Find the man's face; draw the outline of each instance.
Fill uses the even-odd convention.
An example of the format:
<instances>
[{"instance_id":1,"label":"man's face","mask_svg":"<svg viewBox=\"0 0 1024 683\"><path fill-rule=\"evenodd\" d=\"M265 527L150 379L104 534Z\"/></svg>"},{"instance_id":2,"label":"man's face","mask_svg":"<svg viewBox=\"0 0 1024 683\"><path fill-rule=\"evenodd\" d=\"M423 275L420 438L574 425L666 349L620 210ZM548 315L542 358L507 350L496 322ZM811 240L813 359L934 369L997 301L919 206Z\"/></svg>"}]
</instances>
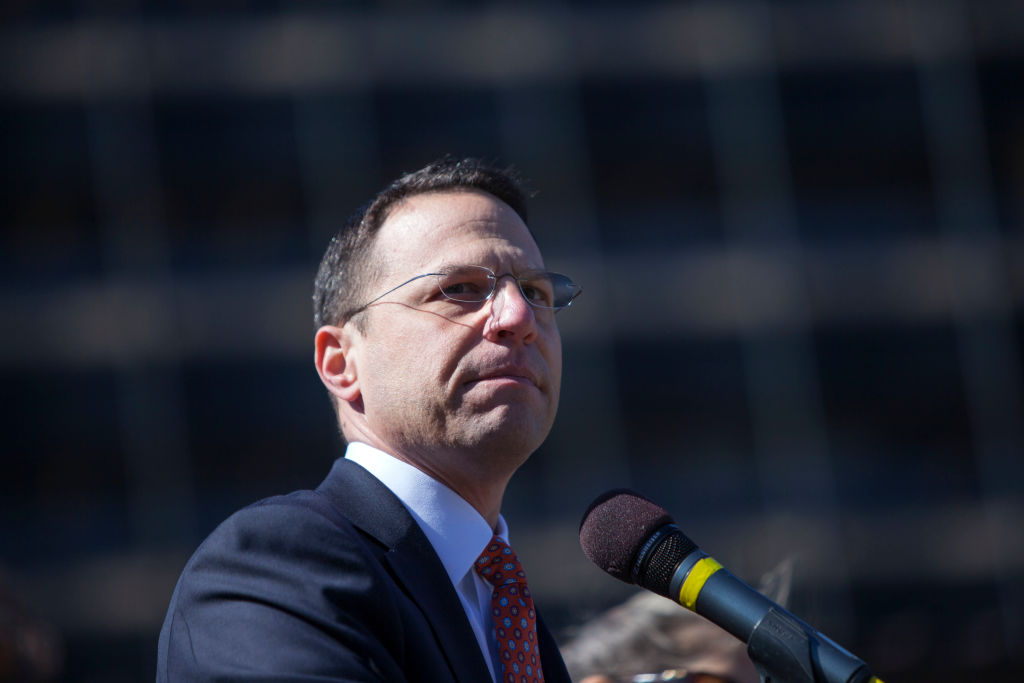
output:
<instances>
[{"instance_id":1,"label":"man's face","mask_svg":"<svg viewBox=\"0 0 1024 683\"><path fill-rule=\"evenodd\" d=\"M443 297L433 276L413 281L382 298L365 311L355 360L366 427L386 446L410 456L433 461L437 468L511 468L512 472L543 442L554 420L560 389L561 342L553 311L530 307L512 277L500 277L493 298L482 303L459 303ZM380 269L380 291L385 291L415 276L459 265L485 266L499 275L544 269L541 253L524 223L512 209L489 194L472 190L417 195L396 206L381 228L374 246L372 267Z\"/></svg>"}]
</instances>

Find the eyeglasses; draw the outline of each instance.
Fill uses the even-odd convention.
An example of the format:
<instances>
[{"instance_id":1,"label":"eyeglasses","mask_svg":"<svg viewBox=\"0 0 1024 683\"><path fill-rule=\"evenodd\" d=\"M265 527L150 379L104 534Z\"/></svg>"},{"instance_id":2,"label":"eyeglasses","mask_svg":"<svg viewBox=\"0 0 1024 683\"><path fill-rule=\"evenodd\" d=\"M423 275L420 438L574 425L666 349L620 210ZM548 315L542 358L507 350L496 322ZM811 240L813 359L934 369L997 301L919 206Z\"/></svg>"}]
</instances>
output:
<instances>
[{"instance_id":1,"label":"eyeglasses","mask_svg":"<svg viewBox=\"0 0 1024 683\"><path fill-rule=\"evenodd\" d=\"M348 312L341 320L347 320L396 290L419 279L431 277L435 278L440 293L449 300L467 303L481 303L491 298L500 279L506 276L514 277L525 300L536 309L559 311L571 305L572 301L582 293L582 288L565 275L544 271L528 271L518 274L506 273L499 275L484 266L455 266L440 272L418 275L392 288L365 304Z\"/></svg>"}]
</instances>

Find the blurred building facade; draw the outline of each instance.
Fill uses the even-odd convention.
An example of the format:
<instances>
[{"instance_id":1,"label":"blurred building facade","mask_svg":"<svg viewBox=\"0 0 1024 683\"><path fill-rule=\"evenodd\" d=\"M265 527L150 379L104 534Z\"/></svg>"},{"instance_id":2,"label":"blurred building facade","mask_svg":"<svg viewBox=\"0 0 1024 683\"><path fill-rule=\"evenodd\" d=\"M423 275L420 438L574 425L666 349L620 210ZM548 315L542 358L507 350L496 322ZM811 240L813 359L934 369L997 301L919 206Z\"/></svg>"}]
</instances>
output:
<instances>
[{"instance_id":1,"label":"blurred building facade","mask_svg":"<svg viewBox=\"0 0 1024 683\"><path fill-rule=\"evenodd\" d=\"M550 267L578 278L586 292L560 319L565 341L564 390L556 431L512 485L505 511L550 618L566 631L631 592L586 563L575 540L579 516L593 496L617 485L634 487L671 510L686 532L735 572L751 580L786 557L794 558L793 609L896 681L1019 680L1024 671L1024 232L1024 7L1013 1L722 2L398 3L226 0L215 3L13 3L0 10L0 216L0 396L0 570L13 595L63 638L64 681L134 681L152 676L157 634L174 580L192 549L225 516L260 497L316 485L343 448L311 362L311 279L326 243L345 217L385 182L442 154L476 155L516 165L535 189L531 223Z\"/></svg>"}]
</instances>

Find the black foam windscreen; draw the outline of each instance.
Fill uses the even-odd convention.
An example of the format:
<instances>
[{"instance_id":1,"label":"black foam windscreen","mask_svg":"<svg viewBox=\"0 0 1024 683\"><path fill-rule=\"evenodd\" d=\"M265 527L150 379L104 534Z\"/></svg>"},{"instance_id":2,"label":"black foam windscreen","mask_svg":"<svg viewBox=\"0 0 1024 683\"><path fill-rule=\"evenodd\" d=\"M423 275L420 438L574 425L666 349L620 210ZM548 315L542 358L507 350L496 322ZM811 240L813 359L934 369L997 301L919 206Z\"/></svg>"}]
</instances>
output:
<instances>
[{"instance_id":1,"label":"black foam windscreen","mask_svg":"<svg viewBox=\"0 0 1024 683\"><path fill-rule=\"evenodd\" d=\"M616 578L633 584L632 569L638 552L655 531L675 521L667 511L639 494L628 489L616 489L604 493L592 502L583 516L580 527L580 541L584 554L596 565Z\"/></svg>"}]
</instances>

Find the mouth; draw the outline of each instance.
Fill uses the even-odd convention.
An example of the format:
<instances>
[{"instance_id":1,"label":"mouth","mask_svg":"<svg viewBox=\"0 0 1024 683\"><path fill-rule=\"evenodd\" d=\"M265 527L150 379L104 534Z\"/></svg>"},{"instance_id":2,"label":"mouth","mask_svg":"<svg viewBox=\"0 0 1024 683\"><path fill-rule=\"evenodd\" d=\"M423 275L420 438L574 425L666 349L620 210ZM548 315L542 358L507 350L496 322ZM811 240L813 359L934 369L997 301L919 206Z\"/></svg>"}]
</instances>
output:
<instances>
[{"instance_id":1,"label":"mouth","mask_svg":"<svg viewBox=\"0 0 1024 683\"><path fill-rule=\"evenodd\" d=\"M465 383L469 386L486 383L487 384L499 385L503 384L528 386L532 387L539 388L539 383L535 375L525 368L509 367L504 368L499 368L481 373Z\"/></svg>"}]
</instances>

